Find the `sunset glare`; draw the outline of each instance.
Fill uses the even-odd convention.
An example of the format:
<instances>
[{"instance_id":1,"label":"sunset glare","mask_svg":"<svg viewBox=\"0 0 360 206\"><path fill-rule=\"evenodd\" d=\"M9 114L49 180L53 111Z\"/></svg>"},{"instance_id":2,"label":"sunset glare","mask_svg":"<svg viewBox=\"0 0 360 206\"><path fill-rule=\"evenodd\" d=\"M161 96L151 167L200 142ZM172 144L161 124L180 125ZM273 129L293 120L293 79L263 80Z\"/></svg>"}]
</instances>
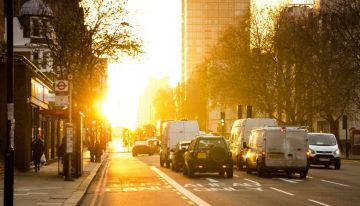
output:
<instances>
[{"instance_id":1,"label":"sunset glare","mask_svg":"<svg viewBox=\"0 0 360 206\"><path fill-rule=\"evenodd\" d=\"M128 127L132 129L142 125L137 125L138 114L137 114L139 99L147 85L148 77L162 78L163 77L169 77L169 84L174 87L180 79L181 55L181 1L156 0L152 1L142 0L132 0L127 3L126 7L129 14L129 23L133 26L135 35L143 41L143 51L145 52L135 59L130 57L123 59L120 63L114 64L110 64L108 70L108 93L103 107L103 111L112 125Z\"/></svg>"}]
</instances>

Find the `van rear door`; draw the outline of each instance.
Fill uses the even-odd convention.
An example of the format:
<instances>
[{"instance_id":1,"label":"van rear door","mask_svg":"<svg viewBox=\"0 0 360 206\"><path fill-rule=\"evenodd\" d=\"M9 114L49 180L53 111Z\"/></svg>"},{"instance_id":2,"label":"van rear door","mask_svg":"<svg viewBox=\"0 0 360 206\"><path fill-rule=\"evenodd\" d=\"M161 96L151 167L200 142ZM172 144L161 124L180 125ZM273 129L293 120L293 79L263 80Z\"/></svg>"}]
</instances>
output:
<instances>
[{"instance_id":1,"label":"van rear door","mask_svg":"<svg viewBox=\"0 0 360 206\"><path fill-rule=\"evenodd\" d=\"M295 129L283 129L277 130L270 130L266 131L266 139L265 143L266 147L266 166L275 167L306 167L307 163L307 159L306 155L307 149L307 138L305 130Z\"/></svg>"},{"instance_id":2,"label":"van rear door","mask_svg":"<svg viewBox=\"0 0 360 206\"><path fill-rule=\"evenodd\" d=\"M286 152L288 161L287 162L287 166L292 167L306 167L307 163L307 158L306 154L308 149L307 137L306 130L295 129L293 130L287 130L286 135Z\"/></svg>"},{"instance_id":3,"label":"van rear door","mask_svg":"<svg viewBox=\"0 0 360 206\"><path fill-rule=\"evenodd\" d=\"M282 167L286 166L286 161L287 157L285 148L286 142L286 133L283 131L279 129L272 129L270 130L265 130L264 136L265 142L265 152L266 150L265 165L267 167Z\"/></svg>"}]
</instances>

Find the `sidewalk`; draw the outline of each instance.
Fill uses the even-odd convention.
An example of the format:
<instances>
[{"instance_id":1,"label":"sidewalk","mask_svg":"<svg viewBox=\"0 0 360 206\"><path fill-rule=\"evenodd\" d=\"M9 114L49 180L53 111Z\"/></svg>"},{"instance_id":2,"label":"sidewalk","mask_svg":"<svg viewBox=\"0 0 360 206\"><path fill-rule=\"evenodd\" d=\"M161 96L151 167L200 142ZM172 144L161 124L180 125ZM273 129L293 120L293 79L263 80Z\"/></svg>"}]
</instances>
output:
<instances>
[{"instance_id":1,"label":"sidewalk","mask_svg":"<svg viewBox=\"0 0 360 206\"><path fill-rule=\"evenodd\" d=\"M76 206L82 198L101 165L102 161L107 157L107 153L104 154L100 163L90 162L90 156L88 151L85 150L83 160L83 174L78 178L74 178L74 181L64 181L64 176L58 176L58 163L57 161L41 167L40 171L36 173L34 172L34 168L32 168L27 172L22 172L14 171L14 205L25 206L31 205L72 206ZM0 205L3 205L4 191L4 178L1 178L0 183Z\"/></svg>"}]
</instances>

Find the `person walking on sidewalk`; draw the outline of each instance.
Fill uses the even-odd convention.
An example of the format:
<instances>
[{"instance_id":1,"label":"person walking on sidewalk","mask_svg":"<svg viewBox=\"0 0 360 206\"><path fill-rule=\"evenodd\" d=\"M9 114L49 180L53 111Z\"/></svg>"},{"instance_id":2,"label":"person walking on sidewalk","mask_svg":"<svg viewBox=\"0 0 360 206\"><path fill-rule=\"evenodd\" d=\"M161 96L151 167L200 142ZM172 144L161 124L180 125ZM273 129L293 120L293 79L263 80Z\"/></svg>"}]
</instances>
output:
<instances>
[{"instance_id":1,"label":"person walking on sidewalk","mask_svg":"<svg viewBox=\"0 0 360 206\"><path fill-rule=\"evenodd\" d=\"M32 151L32 159L34 163L35 167L35 172L39 171L40 169L41 160L40 160L42 155L44 151L44 144L41 138L40 134L38 134L38 136L33 140L31 145Z\"/></svg>"}]
</instances>

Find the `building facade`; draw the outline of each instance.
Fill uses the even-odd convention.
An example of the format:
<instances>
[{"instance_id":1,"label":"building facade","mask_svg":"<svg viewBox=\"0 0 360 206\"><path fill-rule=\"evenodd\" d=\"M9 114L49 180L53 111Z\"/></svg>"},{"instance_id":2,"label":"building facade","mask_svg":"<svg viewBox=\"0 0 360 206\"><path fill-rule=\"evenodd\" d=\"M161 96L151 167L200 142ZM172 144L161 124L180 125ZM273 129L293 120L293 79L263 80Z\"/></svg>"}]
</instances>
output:
<instances>
[{"instance_id":1,"label":"building facade","mask_svg":"<svg viewBox=\"0 0 360 206\"><path fill-rule=\"evenodd\" d=\"M234 25L239 18L244 18L250 11L250 6L251 0L183 0L182 5L182 15L183 19L182 32L182 50L182 82L183 98L186 99L186 82L196 71L197 65L201 64L227 28L231 25ZM208 112L207 117L206 128L201 129L216 132L220 118L220 112L226 110L228 114L226 118L235 119L234 111L236 115L236 108L232 109L226 108L207 108ZM230 127L229 123L226 127Z\"/></svg>"}]
</instances>

